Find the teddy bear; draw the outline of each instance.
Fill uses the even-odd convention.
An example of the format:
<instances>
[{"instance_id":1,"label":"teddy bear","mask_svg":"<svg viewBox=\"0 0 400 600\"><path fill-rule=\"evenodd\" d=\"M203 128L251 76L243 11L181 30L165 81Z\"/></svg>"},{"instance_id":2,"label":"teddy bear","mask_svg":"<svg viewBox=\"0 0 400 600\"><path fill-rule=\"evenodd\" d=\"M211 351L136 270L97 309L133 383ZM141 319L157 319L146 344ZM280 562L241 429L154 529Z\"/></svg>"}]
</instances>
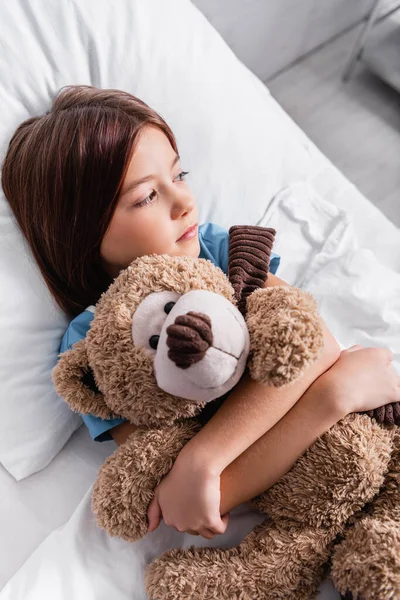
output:
<instances>
[{"instance_id":1,"label":"teddy bear","mask_svg":"<svg viewBox=\"0 0 400 600\"><path fill-rule=\"evenodd\" d=\"M289 286L264 287L275 231L268 228L235 226L229 230L229 278L207 259L150 255L136 259L116 279L98 301L88 335L62 355L52 374L57 391L74 410L108 419L120 415L138 427L103 464L93 488L92 506L98 525L111 534L133 542L147 534L147 510L157 485L172 467L179 452L209 419L247 368L253 379L272 386L291 385L318 357L323 345L323 330L316 303L311 294ZM343 535L342 547L337 547L332 567L339 584L346 552L360 552L362 543L345 529L350 519L375 498L384 482L388 490L395 487L389 476L395 438L393 432L365 414L351 414L318 439L279 482L252 502L265 516L264 522L252 530L237 547L229 549L197 548L171 550L152 562L146 570L146 589L151 600L201 599L276 600L305 600L314 596L336 539ZM384 495L374 510L386 514ZM363 528L363 519L352 529ZM352 592L345 580L346 594ZM380 520L372 513L367 518Z\"/></svg>"}]
</instances>

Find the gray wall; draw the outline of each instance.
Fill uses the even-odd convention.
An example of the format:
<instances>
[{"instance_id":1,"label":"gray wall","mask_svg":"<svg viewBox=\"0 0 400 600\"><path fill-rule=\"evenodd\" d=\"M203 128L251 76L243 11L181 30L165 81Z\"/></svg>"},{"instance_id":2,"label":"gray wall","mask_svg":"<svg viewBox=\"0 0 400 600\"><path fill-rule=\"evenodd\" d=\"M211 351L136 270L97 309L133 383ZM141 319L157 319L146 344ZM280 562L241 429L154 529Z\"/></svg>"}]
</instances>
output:
<instances>
[{"instance_id":1,"label":"gray wall","mask_svg":"<svg viewBox=\"0 0 400 600\"><path fill-rule=\"evenodd\" d=\"M372 0L192 0L221 34L239 58L264 81L308 52L361 20L368 12L372 4ZM382 10L386 11L399 4L399 0L382 0Z\"/></svg>"}]
</instances>

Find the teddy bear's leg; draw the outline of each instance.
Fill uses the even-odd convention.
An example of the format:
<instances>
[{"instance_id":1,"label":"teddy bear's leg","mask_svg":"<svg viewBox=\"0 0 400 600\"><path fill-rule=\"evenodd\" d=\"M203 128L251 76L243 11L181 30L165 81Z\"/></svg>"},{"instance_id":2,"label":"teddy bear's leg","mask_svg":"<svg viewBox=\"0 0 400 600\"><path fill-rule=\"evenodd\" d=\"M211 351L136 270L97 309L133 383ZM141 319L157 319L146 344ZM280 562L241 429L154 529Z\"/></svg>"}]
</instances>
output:
<instances>
[{"instance_id":1,"label":"teddy bear's leg","mask_svg":"<svg viewBox=\"0 0 400 600\"><path fill-rule=\"evenodd\" d=\"M334 549L331 574L335 586L346 598L356 600L396 600L400 598L400 429L392 430L393 436L393 453L389 468L382 491L369 507L367 512L346 531L344 540Z\"/></svg>"},{"instance_id":2,"label":"teddy bear's leg","mask_svg":"<svg viewBox=\"0 0 400 600\"><path fill-rule=\"evenodd\" d=\"M187 550L175 549L167 552L148 566L146 572L146 587L149 600L247 600L311 600L310 590L315 578L315 556L325 558L327 543L324 531L315 533L314 528L299 528L295 523L279 521L275 523L267 517L264 522L247 535L238 547L226 550L214 548L191 548ZM287 569L287 550L290 546L294 547L291 553L292 568ZM302 564L302 581L300 581L296 567L297 562Z\"/></svg>"},{"instance_id":3,"label":"teddy bear's leg","mask_svg":"<svg viewBox=\"0 0 400 600\"><path fill-rule=\"evenodd\" d=\"M256 499L255 506L269 515L265 521L245 538L237 548L227 550L209 549L171 550L149 565L146 576L147 589L152 600L194 599L211 600L217 599L259 600L309 600L315 596L322 575L323 567L329 557L333 541L338 533L342 532L348 518L376 494L383 482L390 458L391 446L390 435L366 416L352 415L337 424L311 447L295 464L291 471L266 493Z\"/></svg>"}]
</instances>

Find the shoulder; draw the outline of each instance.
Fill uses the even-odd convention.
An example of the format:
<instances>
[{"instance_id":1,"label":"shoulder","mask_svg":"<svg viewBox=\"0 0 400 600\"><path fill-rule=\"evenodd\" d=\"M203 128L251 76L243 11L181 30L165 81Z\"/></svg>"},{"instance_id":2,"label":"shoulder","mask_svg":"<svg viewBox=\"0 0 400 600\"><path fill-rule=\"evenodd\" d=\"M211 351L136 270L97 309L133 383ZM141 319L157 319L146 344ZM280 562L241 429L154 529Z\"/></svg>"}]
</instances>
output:
<instances>
[{"instance_id":1,"label":"shoulder","mask_svg":"<svg viewBox=\"0 0 400 600\"><path fill-rule=\"evenodd\" d=\"M219 225L210 222L206 222L199 227L199 236L204 242L213 244L226 238L230 236L227 230Z\"/></svg>"},{"instance_id":2,"label":"shoulder","mask_svg":"<svg viewBox=\"0 0 400 600\"><path fill-rule=\"evenodd\" d=\"M89 330L91 321L93 320L94 314L94 308L89 306L86 310L81 313L71 321L62 339L60 347L60 353L61 353L69 349L77 342L82 339L86 337L87 331Z\"/></svg>"}]
</instances>

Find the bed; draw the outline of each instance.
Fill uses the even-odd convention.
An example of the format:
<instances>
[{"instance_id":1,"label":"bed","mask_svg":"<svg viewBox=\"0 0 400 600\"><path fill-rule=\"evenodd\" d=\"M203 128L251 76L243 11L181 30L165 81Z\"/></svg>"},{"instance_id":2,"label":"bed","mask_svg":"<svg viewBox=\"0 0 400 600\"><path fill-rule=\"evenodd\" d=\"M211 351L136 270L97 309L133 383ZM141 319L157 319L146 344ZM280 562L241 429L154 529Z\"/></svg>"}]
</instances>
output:
<instances>
[{"instance_id":1,"label":"bed","mask_svg":"<svg viewBox=\"0 0 400 600\"><path fill-rule=\"evenodd\" d=\"M239 62L201 13L187 0L121 0L116 5L99 0L17 1L0 6L0 81L1 99L0 132L2 153L15 127L28 116L43 114L60 86L75 83L125 89L145 100L165 117L176 134L181 155L192 172L190 183L199 202L201 218L227 226L242 222L277 227L276 251L282 255L279 277L312 292L330 329L344 348L355 343L389 347L395 353L395 367L400 373L400 232L329 162L281 108L263 84ZM58 407L54 427L62 432L39 449L48 428L35 425L34 444L21 446L32 432L32 420L42 409L43 393L34 394L33 370L25 369L20 378L10 382L11 362L9 346L0 345L2 367L0 397L3 415L0 448L0 600L103 600L144 600L143 571L147 562L169 547L210 542L177 532L164 525L136 545L110 538L95 526L90 510L90 490L100 464L114 449L114 442L93 443L79 420ZM57 346L66 321L50 300L26 248L14 228L4 197L0 198L1 277L9 276L15 295L3 292L0 330L5 340L23 344L24 352L13 346L16 366L31 359L29 336L41 334L35 328L41 314L46 313L51 354L42 380L48 385L49 372L57 357ZM237 543L261 518L246 505L236 508L226 533L210 543L225 546ZM327 579L321 586L319 600L340 598ZM25 437L23 407L36 405Z\"/></svg>"}]
</instances>

